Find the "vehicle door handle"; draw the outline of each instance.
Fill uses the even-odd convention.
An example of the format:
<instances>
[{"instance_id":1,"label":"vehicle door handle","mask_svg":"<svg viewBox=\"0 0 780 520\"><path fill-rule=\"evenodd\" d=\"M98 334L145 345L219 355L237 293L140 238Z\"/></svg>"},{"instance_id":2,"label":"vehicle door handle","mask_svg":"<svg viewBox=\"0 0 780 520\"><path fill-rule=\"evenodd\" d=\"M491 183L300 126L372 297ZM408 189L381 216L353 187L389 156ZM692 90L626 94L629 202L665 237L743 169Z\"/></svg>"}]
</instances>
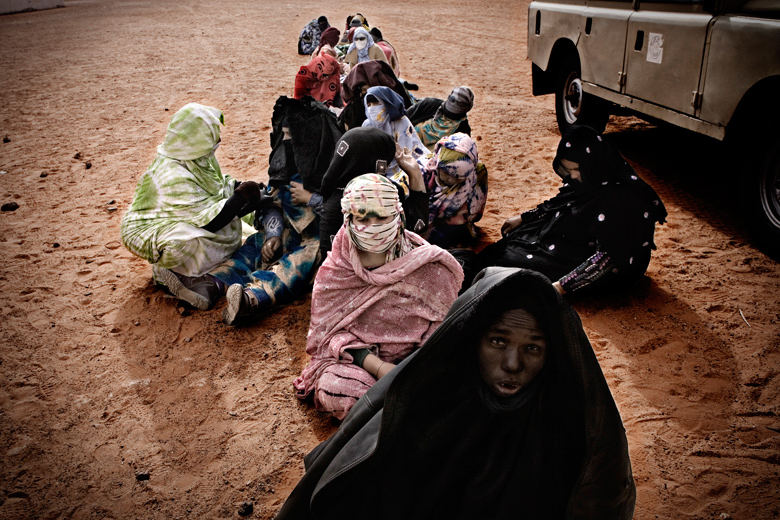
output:
<instances>
[{"instance_id":1,"label":"vehicle door handle","mask_svg":"<svg viewBox=\"0 0 780 520\"><path fill-rule=\"evenodd\" d=\"M641 51L643 47L644 41L644 31L640 30L637 33L634 48L635 51Z\"/></svg>"}]
</instances>

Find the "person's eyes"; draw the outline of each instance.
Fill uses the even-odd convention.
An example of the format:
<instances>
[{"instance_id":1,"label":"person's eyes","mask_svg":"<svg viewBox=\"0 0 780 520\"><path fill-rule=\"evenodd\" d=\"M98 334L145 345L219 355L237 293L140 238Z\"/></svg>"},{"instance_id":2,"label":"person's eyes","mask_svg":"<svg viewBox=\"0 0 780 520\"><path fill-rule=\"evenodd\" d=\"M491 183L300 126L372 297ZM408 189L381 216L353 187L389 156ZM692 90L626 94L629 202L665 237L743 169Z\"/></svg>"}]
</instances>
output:
<instances>
[{"instance_id":1,"label":"person's eyes","mask_svg":"<svg viewBox=\"0 0 780 520\"><path fill-rule=\"evenodd\" d=\"M367 217L354 217L355 222L362 224L364 224L368 223L370 219Z\"/></svg>"},{"instance_id":2,"label":"person's eyes","mask_svg":"<svg viewBox=\"0 0 780 520\"><path fill-rule=\"evenodd\" d=\"M491 337L490 340L491 345L497 348L502 348L506 346L506 342L505 338L501 337Z\"/></svg>"},{"instance_id":3,"label":"person's eyes","mask_svg":"<svg viewBox=\"0 0 780 520\"><path fill-rule=\"evenodd\" d=\"M540 346L541 345L531 344L525 347L527 351L534 353L538 353L542 351L544 349Z\"/></svg>"}]
</instances>

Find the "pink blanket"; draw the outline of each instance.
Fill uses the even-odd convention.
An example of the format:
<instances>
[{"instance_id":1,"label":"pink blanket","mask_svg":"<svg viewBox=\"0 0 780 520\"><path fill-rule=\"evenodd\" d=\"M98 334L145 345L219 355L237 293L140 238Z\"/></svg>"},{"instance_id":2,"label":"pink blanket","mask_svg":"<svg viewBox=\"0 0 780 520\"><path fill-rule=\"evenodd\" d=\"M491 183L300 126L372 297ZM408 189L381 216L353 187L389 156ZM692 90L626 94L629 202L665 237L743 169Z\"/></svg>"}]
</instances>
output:
<instances>
[{"instance_id":1,"label":"pink blanket","mask_svg":"<svg viewBox=\"0 0 780 520\"><path fill-rule=\"evenodd\" d=\"M312 299L311 320L307 341L307 352L311 357L310 363L293 383L300 398L304 398L312 392L323 373L334 364L351 364L352 356L343 350L350 348L364 348L379 344L378 356L384 361L399 362L422 344L437 328L456 298L463 279L462 269L454 257L441 248L429 244L416 234L406 231L407 236L416 247L409 253L371 271L363 269L357 251L342 227L334 238L332 250L320 268L315 280Z\"/></svg>"}]
</instances>

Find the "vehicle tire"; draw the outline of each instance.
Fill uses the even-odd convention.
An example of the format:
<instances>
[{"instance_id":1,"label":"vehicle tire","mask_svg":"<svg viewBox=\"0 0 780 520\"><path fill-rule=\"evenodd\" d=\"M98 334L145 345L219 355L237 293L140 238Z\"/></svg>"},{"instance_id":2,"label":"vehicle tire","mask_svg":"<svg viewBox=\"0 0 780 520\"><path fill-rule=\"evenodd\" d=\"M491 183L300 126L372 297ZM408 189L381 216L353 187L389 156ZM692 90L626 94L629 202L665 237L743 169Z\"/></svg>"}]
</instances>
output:
<instances>
[{"instance_id":1,"label":"vehicle tire","mask_svg":"<svg viewBox=\"0 0 780 520\"><path fill-rule=\"evenodd\" d=\"M780 150L777 146L780 132L776 130L770 136L764 135L742 151L744 162L743 178L745 182L741 187L742 206L754 243L766 253L775 259L780 261Z\"/></svg>"},{"instance_id":2,"label":"vehicle tire","mask_svg":"<svg viewBox=\"0 0 780 520\"><path fill-rule=\"evenodd\" d=\"M555 88L556 110L556 117L561 134L569 127L573 125L587 125L600 133L604 131L609 117L608 103L601 99L586 93L582 89L579 57L575 54L569 54L564 58L558 71Z\"/></svg>"}]
</instances>

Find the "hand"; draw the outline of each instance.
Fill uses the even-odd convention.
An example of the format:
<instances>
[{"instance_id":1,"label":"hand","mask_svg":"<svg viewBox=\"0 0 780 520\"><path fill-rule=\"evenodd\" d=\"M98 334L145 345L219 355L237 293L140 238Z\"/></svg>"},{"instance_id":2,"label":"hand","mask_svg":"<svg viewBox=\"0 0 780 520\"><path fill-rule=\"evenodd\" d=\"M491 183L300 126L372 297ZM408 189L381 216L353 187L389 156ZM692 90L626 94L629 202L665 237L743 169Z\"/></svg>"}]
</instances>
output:
<instances>
[{"instance_id":1,"label":"hand","mask_svg":"<svg viewBox=\"0 0 780 520\"><path fill-rule=\"evenodd\" d=\"M264 186L263 184L249 180L247 181L243 181L235 187L234 193L239 194L244 202L248 202L260 199L261 197L261 191Z\"/></svg>"},{"instance_id":2,"label":"hand","mask_svg":"<svg viewBox=\"0 0 780 520\"><path fill-rule=\"evenodd\" d=\"M294 204L305 205L311 200L312 193L307 190L303 187L301 183L295 182L290 182L290 192L292 197L292 201Z\"/></svg>"},{"instance_id":3,"label":"hand","mask_svg":"<svg viewBox=\"0 0 780 520\"><path fill-rule=\"evenodd\" d=\"M268 263L272 261L275 257L281 248L282 242L280 237L272 237L265 240L264 244L261 251L261 258L264 263Z\"/></svg>"},{"instance_id":4,"label":"hand","mask_svg":"<svg viewBox=\"0 0 780 520\"><path fill-rule=\"evenodd\" d=\"M426 192L422 173L419 166L410 149L405 147L402 148L397 142L396 147L395 159L400 168L409 176L409 182L411 191Z\"/></svg>"},{"instance_id":5,"label":"hand","mask_svg":"<svg viewBox=\"0 0 780 520\"><path fill-rule=\"evenodd\" d=\"M509 232L520 226L522 222L522 215L518 215L513 217L508 218L504 223L501 228L501 232L502 236L506 236Z\"/></svg>"},{"instance_id":6,"label":"hand","mask_svg":"<svg viewBox=\"0 0 780 520\"><path fill-rule=\"evenodd\" d=\"M565 294L565 290L562 287L559 281L553 282L553 286L560 295L564 295Z\"/></svg>"}]
</instances>

